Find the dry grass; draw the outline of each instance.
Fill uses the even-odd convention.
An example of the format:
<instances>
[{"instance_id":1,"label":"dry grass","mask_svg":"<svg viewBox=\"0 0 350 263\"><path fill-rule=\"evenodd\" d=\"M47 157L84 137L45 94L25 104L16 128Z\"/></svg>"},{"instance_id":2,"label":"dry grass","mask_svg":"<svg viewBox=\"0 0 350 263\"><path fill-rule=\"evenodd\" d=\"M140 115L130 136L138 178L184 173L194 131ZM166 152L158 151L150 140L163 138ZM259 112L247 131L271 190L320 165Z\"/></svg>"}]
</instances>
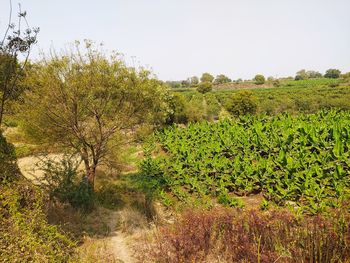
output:
<instances>
[{"instance_id":1,"label":"dry grass","mask_svg":"<svg viewBox=\"0 0 350 263\"><path fill-rule=\"evenodd\" d=\"M100 239L85 237L82 244L76 251L76 255L69 261L72 263L102 263L111 262L111 263L124 262L115 257L115 256L107 239Z\"/></svg>"},{"instance_id":2,"label":"dry grass","mask_svg":"<svg viewBox=\"0 0 350 263\"><path fill-rule=\"evenodd\" d=\"M211 211L190 211L181 216L175 224L161 228L152 236L145 238L142 248L138 249L140 262L176 263L181 262L259 262L263 263L280 262L310 262L314 263L323 262L350 262L350 233L349 214L343 215L335 213L332 217L319 216L298 218L286 210L273 210L266 212L255 210L248 211L223 209L215 209Z\"/></svg>"}]
</instances>

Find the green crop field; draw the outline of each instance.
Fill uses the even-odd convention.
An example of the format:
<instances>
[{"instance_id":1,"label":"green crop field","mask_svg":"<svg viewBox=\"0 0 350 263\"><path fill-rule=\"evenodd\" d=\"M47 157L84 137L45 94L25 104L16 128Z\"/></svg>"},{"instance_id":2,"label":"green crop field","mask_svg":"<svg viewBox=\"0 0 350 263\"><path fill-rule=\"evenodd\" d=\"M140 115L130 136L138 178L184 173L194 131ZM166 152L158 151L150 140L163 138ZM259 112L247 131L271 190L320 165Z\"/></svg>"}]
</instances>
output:
<instances>
[{"instance_id":1,"label":"green crop field","mask_svg":"<svg viewBox=\"0 0 350 263\"><path fill-rule=\"evenodd\" d=\"M338 207L350 194L350 111L322 111L312 115L301 115L294 117L288 114L281 114L274 117L260 116L249 116L241 117L237 120L226 120L215 123L203 122L189 125L185 128L175 127L168 128L157 134L157 141L165 153L161 157L146 159L141 166L145 173L162 182L163 192L167 191L180 200L184 200L191 195L202 197L209 196L216 198L221 203L233 206L240 205L235 196L250 195L262 193L266 200L271 201L279 205L291 203L305 211L313 213L319 212L331 207Z\"/></svg>"}]
</instances>

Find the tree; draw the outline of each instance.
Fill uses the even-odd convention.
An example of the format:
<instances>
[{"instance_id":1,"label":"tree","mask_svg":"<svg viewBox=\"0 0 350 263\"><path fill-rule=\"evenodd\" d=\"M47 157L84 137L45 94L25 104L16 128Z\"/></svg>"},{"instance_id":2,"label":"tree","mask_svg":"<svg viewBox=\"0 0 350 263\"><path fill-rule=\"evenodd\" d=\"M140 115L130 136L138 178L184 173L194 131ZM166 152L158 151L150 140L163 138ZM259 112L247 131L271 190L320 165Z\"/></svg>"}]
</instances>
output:
<instances>
[{"instance_id":1,"label":"tree","mask_svg":"<svg viewBox=\"0 0 350 263\"><path fill-rule=\"evenodd\" d=\"M321 78L323 77L321 73L316 71L310 70L306 72L306 73L309 79L310 77L310 79L317 78Z\"/></svg>"},{"instance_id":2,"label":"tree","mask_svg":"<svg viewBox=\"0 0 350 263\"><path fill-rule=\"evenodd\" d=\"M124 63L115 55L108 57L93 47L91 43L86 41L86 50L82 50L77 43L75 51L61 55L54 54L49 59L45 59L33 66L28 74L27 82L34 88L26 92L25 103L26 107L24 131L38 142L58 145L79 154L85 166L85 171L88 180L93 189L97 166L106 159L111 150L122 142L120 138L132 136L133 131L145 123L156 125L166 120L169 110L167 102L169 95L162 82L151 77L150 72L142 69L138 70L126 67Z\"/></svg>"},{"instance_id":3,"label":"tree","mask_svg":"<svg viewBox=\"0 0 350 263\"><path fill-rule=\"evenodd\" d=\"M337 69L328 69L325 74L324 77L327 78L339 78L341 73L341 71Z\"/></svg>"},{"instance_id":4,"label":"tree","mask_svg":"<svg viewBox=\"0 0 350 263\"><path fill-rule=\"evenodd\" d=\"M22 75L30 54L31 48L36 42L36 38L40 28L30 28L29 26L24 30L21 28L22 20L28 25L26 18L27 13L21 11L21 6L19 6L18 21L17 29L12 22L12 4L10 0L10 12L8 24L3 37L2 41L0 41L0 127L1 127L5 110L6 102L17 99L24 89L18 85L18 80ZM20 54L24 57L24 62L20 64L18 60Z\"/></svg>"},{"instance_id":5,"label":"tree","mask_svg":"<svg viewBox=\"0 0 350 263\"><path fill-rule=\"evenodd\" d=\"M169 120L168 124L177 123L182 123L184 124L188 122L188 118L186 115L186 110L188 106L188 102L187 102L185 97L180 93L174 93L170 102L170 106L172 110L172 113Z\"/></svg>"},{"instance_id":6,"label":"tree","mask_svg":"<svg viewBox=\"0 0 350 263\"><path fill-rule=\"evenodd\" d=\"M187 80L182 80L181 83L181 87L186 88L190 87L190 82Z\"/></svg>"},{"instance_id":7,"label":"tree","mask_svg":"<svg viewBox=\"0 0 350 263\"><path fill-rule=\"evenodd\" d=\"M303 80L308 79L308 74L307 74L305 69L301 69L303 70L300 70L296 73L295 80Z\"/></svg>"},{"instance_id":8,"label":"tree","mask_svg":"<svg viewBox=\"0 0 350 263\"><path fill-rule=\"evenodd\" d=\"M195 86L198 85L199 81L198 77L196 76L192 76L194 77L189 78L189 81L191 86Z\"/></svg>"},{"instance_id":9,"label":"tree","mask_svg":"<svg viewBox=\"0 0 350 263\"><path fill-rule=\"evenodd\" d=\"M201 82L207 82L212 83L214 79L214 78L211 74L207 73L203 73L201 79L200 77Z\"/></svg>"},{"instance_id":10,"label":"tree","mask_svg":"<svg viewBox=\"0 0 350 263\"><path fill-rule=\"evenodd\" d=\"M226 76L222 74L218 75L217 75L215 80L214 83L215 84L222 84L231 82L232 80Z\"/></svg>"},{"instance_id":11,"label":"tree","mask_svg":"<svg viewBox=\"0 0 350 263\"><path fill-rule=\"evenodd\" d=\"M181 83L178 81L166 81L165 84L171 88L175 89L177 88L181 88Z\"/></svg>"},{"instance_id":12,"label":"tree","mask_svg":"<svg viewBox=\"0 0 350 263\"><path fill-rule=\"evenodd\" d=\"M198 85L197 90L197 91L203 94L211 91L212 89L213 84L210 82L202 82Z\"/></svg>"},{"instance_id":13,"label":"tree","mask_svg":"<svg viewBox=\"0 0 350 263\"><path fill-rule=\"evenodd\" d=\"M260 85L264 84L265 82L265 77L262 75L259 74L254 77L255 84Z\"/></svg>"}]
</instances>

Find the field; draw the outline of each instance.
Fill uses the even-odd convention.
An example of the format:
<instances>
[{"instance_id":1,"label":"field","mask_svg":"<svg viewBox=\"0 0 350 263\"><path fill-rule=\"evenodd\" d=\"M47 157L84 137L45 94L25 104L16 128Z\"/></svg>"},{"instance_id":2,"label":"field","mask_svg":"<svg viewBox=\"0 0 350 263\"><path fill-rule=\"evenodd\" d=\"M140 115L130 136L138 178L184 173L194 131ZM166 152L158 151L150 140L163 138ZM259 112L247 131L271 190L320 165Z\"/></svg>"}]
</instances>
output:
<instances>
[{"instance_id":1,"label":"field","mask_svg":"<svg viewBox=\"0 0 350 263\"><path fill-rule=\"evenodd\" d=\"M230 206L244 206L236 196L254 195L261 193L265 198L261 206L267 206L268 201L281 205L292 204L305 212L316 213L323 211L330 207L339 207L343 201L349 198L350 174L350 112L333 111L322 111L316 114L293 116L289 114L282 114L274 117L262 116L250 116L242 117L237 120L226 120L215 123L206 122L191 124L185 128L181 128L174 126L156 134L157 142L166 155L155 159L149 158L142 165L145 174L152 175L161 182L164 191L169 190L177 199L185 201L191 196L200 199L207 196L216 197L218 202Z\"/></svg>"},{"instance_id":2,"label":"field","mask_svg":"<svg viewBox=\"0 0 350 263\"><path fill-rule=\"evenodd\" d=\"M244 91L252 94L256 107L256 111L252 113L274 115L286 112L293 114L304 113L315 113L323 109L327 109L336 108L346 110L350 110L350 84L345 81L321 79L321 80L285 81L283 85L279 87L270 87L262 88L257 85L249 85L245 88L241 89L214 89L212 93L201 94L192 89L181 91L173 89L175 96L183 98L185 109L179 122L207 120L210 121L219 119L223 117L227 117L226 111L231 99ZM338 83L340 86L329 86L329 83Z\"/></svg>"}]
</instances>

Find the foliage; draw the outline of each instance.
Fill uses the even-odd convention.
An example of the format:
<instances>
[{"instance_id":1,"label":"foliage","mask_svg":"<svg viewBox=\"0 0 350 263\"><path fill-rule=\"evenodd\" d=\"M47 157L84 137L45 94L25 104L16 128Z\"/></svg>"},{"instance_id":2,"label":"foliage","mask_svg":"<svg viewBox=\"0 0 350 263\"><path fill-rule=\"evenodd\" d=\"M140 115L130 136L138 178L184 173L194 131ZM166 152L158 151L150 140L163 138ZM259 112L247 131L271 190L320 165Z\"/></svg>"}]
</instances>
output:
<instances>
[{"instance_id":1,"label":"foliage","mask_svg":"<svg viewBox=\"0 0 350 263\"><path fill-rule=\"evenodd\" d=\"M206 115L206 111L203 98L204 98L204 95L197 93L192 96L190 100L187 104L187 106L185 110L188 122L197 122L205 119Z\"/></svg>"},{"instance_id":2,"label":"foliage","mask_svg":"<svg viewBox=\"0 0 350 263\"><path fill-rule=\"evenodd\" d=\"M257 99L251 91L240 91L232 96L231 100L226 104L226 108L229 112L235 116L237 116L256 113L257 109Z\"/></svg>"},{"instance_id":3,"label":"foliage","mask_svg":"<svg viewBox=\"0 0 350 263\"><path fill-rule=\"evenodd\" d=\"M190 78L189 81L191 85L191 86L195 86L199 84L199 78L196 76L194 76Z\"/></svg>"},{"instance_id":4,"label":"foliage","mask_svg":"<svg viewBox=\"0 0 350 263\"><path fill-rule=\"evenodd\" d=\"M340 77L341 71L337 69L328 69L325 74L324 77L327 78L332 78L336 79Z\"/></svg>"},{"instance_id":5,"label":"foliage","mask_svg":"<svg viewBox=\"0 0 350 263\"><path fill-rule=\"evenodd\" d=\"M18 181L9 185L0 185L0 261L5 262L18 262L19 260L23 262L67 262L73 251L75 244L56 227L52 226L47 223L46 216L43 212L43 197L37 188L23 181Z\"/></svg>"},{"instance_id":6,"label":"foliage","mask_svg":"<svg viewBox=\"0 0 350 263\"><path fill-rule=\"evenodd\" d=\"M197 91L203 94L211 91L213 87L213 84L210 82L202 82L198 85L197 90Z\"/></svg>"},{"instance_id":7,"label":"foliage","mask_svg":"<svg viewBox=\"0 0 350 263\"><path fill-rule=\"evenodd\" d=\"M20 174L19 169L17 165L17 161L14 146L6 141L5 137L2 134L0 130L0 185L3 184L9 183L16 180L20 178Z\"/></svg>"},{"instance_id":8,"label":"foliage","mask_svg":"<svg viewBox=\"0 0 350 263\"><path fill-rule=\"evenodd\" d=\"M254 77L255 84L260 85L264 84L265 82L265 77L263 75L259 75L259 74Z\"/></svg>"},{"instance_id":9,"label":"foliage","mask_svg":"<svg viewBox=\"0 0 350 263\"><path fill-rule=\"evenodd\" d=\"M210 73L203 73L200 79L201 82L208 82L212 83L214 79L214 75L213 77Z\"/></svg>"},{"instance_id":10,"label":"foliage","mask_svg":"<svg viewBox=\"0 0 350 263\"><path fill-rule=\"evenodd\" d=\"M309 70L311 71L307 71L306 73L308 77L309 78L313 79L317 78L321 78L323 77L321 73L320 72Z\"/></svg>"},{"instance_id":11,"label":"foliage","mask_svg":"<svg viewBox=\"0 0 350 263\"><path fill-rule=\"evenodd\" d=\"M311 70L307 71L304 68L296 73L295 80L299 80L314 79L321 78L323 77L321 73L316 71Z\"/></svg>"},{"instance_id":12,"label":"foliage","mask_svg":"<svg viewBox=\"0 0 350 263\"><path fill-rule=\"evenodd\" d=\"M64 156L58 160L48 158L42 159L37 168L44 173L40 178L40 185L49 195L51 201L58 201L62 203L68 203L74 207L80 209L84 212L88 212L92 210L93 206L93 192L88 182L86 177L84 177L78 176L78 167L80 163L78 160L77 156Z\"/></svg>"},{"instance_id":13,"label":"foliage","mask_svg":"<svg viewBox=\"0 0 350 263\"><path fill-rule=\"evenodd\" d=\"M287 211L272 211L268 213L262 213L254 210L250 211L214 209L206 212L200 211L189 211L179 218L176 225L162 227L153 241L146 240L144 249L140 251L143 258L147 258L151 262L253 262L318 262L347 262L350 258L350 234L349 215L338 214L333 218L327 218L319 216L311 218L298 218Z\"/></svg>"},{"instance_id":14,"label":"foliage","mask_svg":"<svg viewBox=\"0 0 350 263\"><path fill-rule=\"evenodd\" d=\"M173 89L183 88L182 87L181 82L179 81L166 81L165 84L169 87Z\"/></svg>"},{"instance_id":15,"label":"foliage","mask_svg":"<svg viewBox=\"0 0 350 263\"><path fill-rule=\"evenodd\" d=\"M167 155L154 159L148 159L149 166L156 171L156 175L166 182L166 190L170 190L181 201L189 192L199 196L219 196L226 193L241 195L255 194L261 192L266 199L284 206L288 201L292 201L305 212L314 214L325 211L329 208L339 206L342 202L350 197L350 177L349 150L350 112L333 111L322 111L314 115L302 115L294 117L287 114L278 115L272 118L264 116L242 116L237 122L228 120L215 123L208 123L204 122L190 125L186 128L171 127L158 134L158 139Z\"/></svg>"},{"instance_id":16,"label":"foliage","mask_svg":"<svg viewBox=\"0 0 350 263\"><path fill-rule=\"evenodd\" d=\"M217 75L214 81L214 84L222 84L232 82L232 80L226 76L222 74L218 75Z\"/></svg>"},{"instance_id":17,"label":"foliage","mask_svg":"<svg viewBox=\"0 0 350 263\"><path fill-rule=\"evenodd\" d=\"M90 183L93 188L96 170L101 161L105 160L110 151L121 143L119 134L133 135L129 132L142 124L159 125L166 121L170 113L168 102L170 98L168 92L160 81L151 77L150 72L142 69L129 68L115 55L108 57L100 51L94 48L91 42L85 41L86 49L82 51L77 43L75 51L59 56L54 53L50 59L44 59L33 66L28 74L26 81L32 88L26 95L25 114L24 128L29 136L35 139L39 143L54 144L78 152L84 163L86 174Z\"/></svg>"},{"instance_id":18,"label":"foliage","mask_svg":"<svg viewBox=\"0 0 350 263\"><path fill-rule=\"evenodd\" d=\"M277 79L275 80L273 80L272 83L274 87L280 87L281 85L280 81Z\"/></svg>"},{"instance_id":19,"label":"foliage","mask_svg":"<svg viewBox=\"0 0 350 263\"><path fill-rule=\"evenodd\" d=\"M170 117L168 121L170 122L168 123L187 123L188 119L188 117L186 114L186 110L188 106L188 103L186 99L183 95L179 93L175 93L172 98L171 103L170 101L170 106L172 109L173 114Z\"/></svg>"},{"instance_id":20,"label":"foliage","mask_svg":"<svg viewBox=\"0 0 350 263\"><path fill-rule=\"evenodd\" d=\"M12 21L12 4L10 0L10 7L9 22L5 31L5 33L0 44L0 128L2 123L8 101L17 100L23 91L23 87L18 84L18 80L22 78L24 69L27 63L32 46L36 43L36 38L40 28L30 28L26 19L27 13L22 11L19 5L18 19L18 23L17 27ZM20 55L24 55L24 62L19 65L18 60ZM20 28L24 21L27 25L27 29Z\"/></svg>"},{"instance_id":21,"label":"foliage","mask_svg":"<svg viewBox=\"0 0 350 263\"><path fill-rule=\"evenodd\" d=\"M296 73L295 80L303 80L308 79L308 76L305 69L303 69L301 70Z\"/></svg>"}]
</instances>

